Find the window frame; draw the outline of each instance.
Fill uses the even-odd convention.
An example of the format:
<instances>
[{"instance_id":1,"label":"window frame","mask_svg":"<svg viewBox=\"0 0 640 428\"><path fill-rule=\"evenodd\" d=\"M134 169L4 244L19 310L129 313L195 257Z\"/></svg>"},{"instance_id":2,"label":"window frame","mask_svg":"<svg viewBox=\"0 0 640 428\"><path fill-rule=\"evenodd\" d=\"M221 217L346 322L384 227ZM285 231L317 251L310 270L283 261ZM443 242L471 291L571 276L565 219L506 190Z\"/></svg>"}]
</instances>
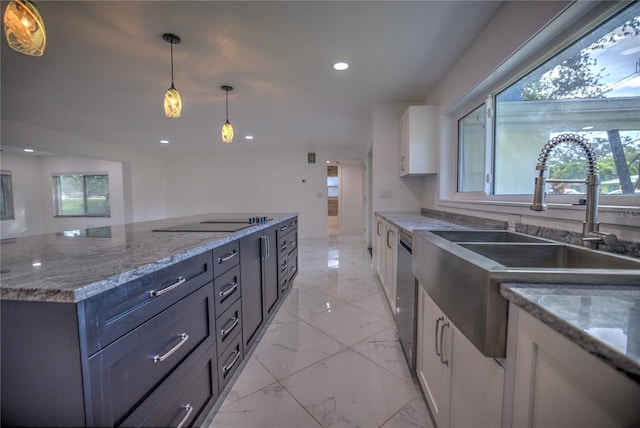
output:
<instances>
[{"instance_id":1,"label":"window frame","mask_svg":"<svg viewBox=\"0 0 640 428\"><path fill-rule=\"evenodd\" d=\"M88 213L87 188L87 179L91 177L107 177L108 187L110 185L108 172L80 173L67 172L63 173L52 173L53 186L54 218L77 218L81 217L104 218L111 218L110 191L108 191L107 198L109 205L109 211L105 214L94 214ZM83 185L82 193L84 213L80 214L60 214L61 198L60 177L67 177L69 176L81 176Z\"/></svg>"},{"instance_id":2,"label":"window frame","mask_svg":"<svg viewBox=\"0 0 640 428\"><path fill-rule=\"evenodd\" d=\"M579 22L571 26L569 31L555 35L550 42L540 44L526 62L513 66L492 82L481 82L479 86L484 86L480 91L471 90L477 94L474 98L460 104L452 112L451 119L454 123L451 129L456 148L452 163L447 163L455 171L447 177L455 179L455 188L448 190L441 185L439 203L446 206L462 207L459 203L490 204L508 206L528 206L532 201L534 185L535 170L531 170L531 193L521 194L495 195L495 188L495 99L497 95L596 28L629 6L631 4L622 2L612 5L584 22ZM487 112L485 146L485 187L483 192L460 192L458 187L460 146L459 121L484 103ZM599 207L627 211L640 212L640 195L611 195L599 194ZM584 198L584 195L548 195L547 202L550 208L559 208L573 210L584 210L584 207L574 206L578 198ZM484 95L484 100L480 99Z\"/></svg>"},{"instance_id":3,"label":"window frame","mask_svg":"<svg viewBox=\"0 0 640 428\"><path fill-rule=\"evenodd\" d=\"M0 190L2 193L3 206L4 210L0 210L0 221L5 220L15 220L15 211L13 193L13 187L12 172L7 170L0 170Z\"/></svg>"}]
</instances>

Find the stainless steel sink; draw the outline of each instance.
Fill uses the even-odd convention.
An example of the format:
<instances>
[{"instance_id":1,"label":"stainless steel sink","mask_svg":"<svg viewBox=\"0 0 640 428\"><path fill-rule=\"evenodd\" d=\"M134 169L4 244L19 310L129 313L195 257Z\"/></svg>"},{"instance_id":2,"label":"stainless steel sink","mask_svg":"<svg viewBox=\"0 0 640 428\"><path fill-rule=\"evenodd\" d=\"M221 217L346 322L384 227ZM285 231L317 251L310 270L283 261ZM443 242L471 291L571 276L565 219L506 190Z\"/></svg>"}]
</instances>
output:
<instances>
[{"instance_id":1,"label":"stainless steel sink","mask_svg":"<svg viewBox=\"0 0 640 428\"><path fill-rule=\"evenodd\" d=\"M535 237L521 233L504 230L443 230L441 231L432 231L432 233L450 241L459 243L466 242L520 242L524 243L539 242L552 242L543 238Z\"/></svg>"},{"instance_id":2,"label":"stainless steel sink","mask_svg":"<svg viewBox=\"0 0 640 428\"><path fill-rule=\"evenodd\" d=\"M457 237L448 233L453 231L414 231L413 244L413 271L418 281L440 308L467 338L487 357L505 357L508 302L500 295L500 283L550 283L573 284L640 285L640 260L589 249L583 247L544 240L538 243L509 242L506 233L504 242L499 234L487 234L487 239L495 238L494 242L456 242L448 239L461 239L463 233L475 238L471 231L465 231Z\"/></svg>"},{"instance_id":3,"label":"stainless steel sink","mask_svg":"<svg viewBox=\"0 0 640 428\"><path fill-rule=\"evenodd\" d=\"M550 269L556 269L579 270L575 273L593 274L592 270L640 270L640 259L633 259L571 245L549 243L547 244L525 244L519 245L474 243L476 244L461 244L462 247L469 249L483 256L509 268L532 268L539 269L539 273L543 274Z\"/></svg>"}]
</instances>

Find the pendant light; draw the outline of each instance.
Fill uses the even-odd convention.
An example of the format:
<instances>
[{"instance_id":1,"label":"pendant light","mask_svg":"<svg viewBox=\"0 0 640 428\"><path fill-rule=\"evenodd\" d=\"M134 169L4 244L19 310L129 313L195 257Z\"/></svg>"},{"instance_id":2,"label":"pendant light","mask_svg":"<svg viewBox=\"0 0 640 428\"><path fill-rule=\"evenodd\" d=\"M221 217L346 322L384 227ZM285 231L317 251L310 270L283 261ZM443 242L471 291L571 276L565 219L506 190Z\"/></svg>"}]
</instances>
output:
<instances>
[{"instance_id":1,"label":"pendant light","mask_svg":"<svg viewBox=\"0 0 640 428\"><path fill-rule=\"evenodd\" d=\"M30 0L11 0L5 9L3 21L5 36L9 46L18 52L31 56L42 56L46 46L46 33L43 21L35 5Z\"/></svg>"},{"instance_id":2,"label":"pendant light","mask_svg":"<svg viewBox=\"0 0 640 428\"><path fill-rule=\"evenodd\" d=\"M226 93L226 121L222 128L221 136L224 143L232 143L234 134L233 128L228 119L228 95L229 91L233 90L233 87L226 85L220 86Z\"/></svg>"},{"instance_id":3,"label":"pendant light","mask_svg":"<svg viewBox=\"0 0 640 428\"><path fill-rule=\"evenodd\" d=\"M167 91L164 98L164 107L165 115L170 118L179 118L181 114L182 104L181 96L174 85L173 60L173 45L182 42L179 36L170 33L166 33L162 35L164 40L171 45L171 86Z\"/></svg>"}]
</instances>

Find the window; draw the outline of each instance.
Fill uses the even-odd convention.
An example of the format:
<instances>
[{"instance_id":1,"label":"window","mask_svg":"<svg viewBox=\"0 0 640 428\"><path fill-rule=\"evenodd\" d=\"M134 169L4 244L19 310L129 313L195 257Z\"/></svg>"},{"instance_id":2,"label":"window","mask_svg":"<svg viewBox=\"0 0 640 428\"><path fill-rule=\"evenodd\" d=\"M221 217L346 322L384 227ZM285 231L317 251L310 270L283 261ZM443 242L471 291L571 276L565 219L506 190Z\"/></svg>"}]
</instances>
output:
<instances>
[{"instance_id":1,"label":"window","mask_svg":"<svg viewBox=\"0 0 640 428\"><path fill-rule=\"evenodd\" d=\"M492 130L487 141L493 149L493 158L489 160L487 170L481 162L481 146L485 146L484 136L480 130L482 117L480 107L463 117L459 122L458 192L482 191L482 176L493 175L493 186L486 192L495 195L531 194L533 190L533 179L540 151L550 139L565 133L577 134L588 140L597 156L601 183L600 190L602 195L623 196L640 195L640 3L636 2L580 38L522 77L494 95L495 114L484 115L485 126ZM548 162L550 178L581 179L586 178L586 163L583 151L577 146L566 144L554 148ZM586 190L584 185L577 184L563 185L551 185L546 189L548 194L583 194Z\"/></svg>"},{"instance_id":2,"label":"window","mask_svg":"<svg viewBox=\"0 0 640 428\"><path fill-rule=\"evenodd\" d=\"M484 191L485 166L485 146L486 124L486 109L484 103L459 121L459 129L458 178L458 192L480 192Z\"/></svg>"},{"instance_id":3,"label":"window","mask_svg":"<svg viewBox=\"0 0 640 428\"><path fill-rule=\"evenodd\" d=\"M54 196L56 212L56 216L110 216L109 190L109 184L108 175L104 174L100 175L92 175L74 174L72 175L54 175L53 179L54 183Z\"/></svg>"},{"instance_id":4,"label":"window","mask_svg":"<svg viewBox=\"0 0 640 428\"><path fill-rule=\"evenodd\" d=\"M0 171L0 220L9 220L15 218L14 214L13 197L12 180L12 176L10 171Z\"/></svg>"}]
</instances>

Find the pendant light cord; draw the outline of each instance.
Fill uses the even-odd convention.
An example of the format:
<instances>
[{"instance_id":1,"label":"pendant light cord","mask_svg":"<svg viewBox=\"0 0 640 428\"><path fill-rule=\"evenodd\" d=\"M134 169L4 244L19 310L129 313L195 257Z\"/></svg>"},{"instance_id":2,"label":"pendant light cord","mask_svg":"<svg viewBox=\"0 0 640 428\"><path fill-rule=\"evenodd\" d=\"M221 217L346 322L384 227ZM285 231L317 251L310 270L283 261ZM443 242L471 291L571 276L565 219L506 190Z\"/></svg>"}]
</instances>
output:
<instances>
[{"instance_id":1,"label":"pendant light cord","mask_svg":"<svg viewBox=\"0 0 640 428\"><path fill-rule=\"evenodd\" d=\"M173 46L174 42L172 40L170 43L171 47L170 52L171 50L171 71L172 87L174 87L174 79L173 60Z\"/></svg>"},{"instance_id":2,"label":"pendant light cord","mask_svg":"<svg viewBox=\"0 0 640 428\"><path fill-rule=\"evenodd\" d=\"M226 95L226 121L228 124L228 92L230 91L226 90L225 89Z\"/></svg>"}]
</instances>

